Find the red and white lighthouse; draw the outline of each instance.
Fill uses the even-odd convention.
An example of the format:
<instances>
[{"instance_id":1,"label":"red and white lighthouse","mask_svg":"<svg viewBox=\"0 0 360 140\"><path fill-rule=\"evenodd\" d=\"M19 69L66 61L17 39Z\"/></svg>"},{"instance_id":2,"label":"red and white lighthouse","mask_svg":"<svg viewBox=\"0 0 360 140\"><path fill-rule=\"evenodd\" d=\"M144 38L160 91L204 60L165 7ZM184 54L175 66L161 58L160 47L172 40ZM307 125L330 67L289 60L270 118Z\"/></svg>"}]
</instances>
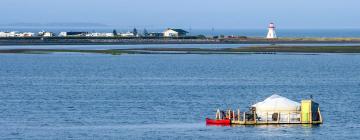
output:
<instances>
[{"instance_id":1,"label":"red and white lighthouse","mask_svg":"<svg viewBox=\"0 0 360 140\"><path fill-rule=\"evenodd\" d=\"M268 33L266 38L269 39L273 39L277 38L275 30L275 26L274 23L270 23L268 29Z\"/></svg>"}]
</instances>

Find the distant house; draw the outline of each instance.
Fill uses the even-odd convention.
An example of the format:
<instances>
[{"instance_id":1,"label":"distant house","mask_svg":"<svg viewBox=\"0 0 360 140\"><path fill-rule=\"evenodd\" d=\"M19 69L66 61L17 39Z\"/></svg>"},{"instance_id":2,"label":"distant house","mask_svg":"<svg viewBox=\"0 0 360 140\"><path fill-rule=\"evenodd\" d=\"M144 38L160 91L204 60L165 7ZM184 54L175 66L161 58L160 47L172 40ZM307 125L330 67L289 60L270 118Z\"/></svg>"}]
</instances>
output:
<instances>
[{"instance_id":1,"label":"distant house","mask_svg":"<svg viewBox=\"0 0 360 140\"><path fill-rule=\"evenodd\" d=\"M188 32L182 29L173 29L169 28L163 32L163 36L166 37L182 37L186 36L186 35Z\"/></svg>"},{"instance_id":2,"label":"distant house","mask_svg":"<svg viewBox=\"0 0 360 140\"><path fill-rule=\"evenodd\" d=\"M78 37L85 36L89 33L87 32L60 32L59 35L61 37Z\"/></svg>"},{"instance_id":3,"label":"distant house","mask_svg":"<svg viewBox=\"0 0 360 140\"><path fill-rule=\"evenodd\" d=\"M0 37L32 37L36 34L35 33L29 32L18 32L12 31L14 32L0 32Z\"/></svg>"},{"instance_id":4,"label":"distant house","mask_svg":"<svg viewBox=\"0 0 360 140\"><path fill-rule=\"evenodd\" d=\"M90 33L86 34L86 36L95 37L113 37L114 35L114 33L99 33L95 32L97 33Z\"/></svg>"},{"instance_id":5,"label":"distant house","mask_svg":"<svg viewBox=\"0 0 360 140\"><path fill-rule=\"evenodd\" d=\"M125 33L121 33L120 36L123 37L135 37L135 34L132 32L127 32Z\"/></svg>"},{"instance_id":6,"label":"distant house","mask_svg":"<svg viewBox=\"0 0 360 140\"><path fill-rule=\"evenodd\" d=\"M60 37L66 37L67 36L67 32L61 32L57 35Z\"/></svg>"},{"instance_id":7,"label":"distant house","mask_svg":"<svg viewBox=\"0 0 360 140\"><path fill-rule=\"evenodd\" d=\"M25 32L21 33L17 33L16 32L15 37L32 37L36 34L35 33L29 32Z\"/></svg>"},{"instance_id":8,"label":"distant house","mask_svg":"<svg viewBox=\"0 0 360 140\"><path fill-rule=\"evenodd\" d=\"M0 37L15 37L17 33L15 32L0 32Z\"/></svg>"},{"instance_id":9,"label":"distant house","mask_svg":"<svg viewBox=\"0 0 360 140\"><path fill-rule=\"evenodd\" d=\"M42 31L38 33L38 36L47 37L52 37L55 35L53 34L55 33L51 32Z\"/></svg>"},{"instance_id":10,"label":"distant house","mask_svg":"<svg viewBox=\"0 0 360 140\"><path fill-rule=\"evenodd\" d=\"M164 35L164 33L150 32L152 33L147 33L147 35L145 36L150 37L163 37Z\"/></svg>"}]
</instances>

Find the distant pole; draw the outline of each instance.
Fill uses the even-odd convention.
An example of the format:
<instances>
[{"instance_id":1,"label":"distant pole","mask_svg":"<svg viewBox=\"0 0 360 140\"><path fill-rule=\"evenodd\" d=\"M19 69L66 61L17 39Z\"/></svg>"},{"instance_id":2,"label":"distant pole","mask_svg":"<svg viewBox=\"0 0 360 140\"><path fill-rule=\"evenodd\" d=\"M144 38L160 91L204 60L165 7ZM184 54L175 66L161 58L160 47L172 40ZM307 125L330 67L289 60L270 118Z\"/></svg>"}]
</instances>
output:
<instances>
[{"instance_id":1,"label":"distant pole","mask_svg":"<svg viewBox=\"0 0 360 140\"><path fill-rule=\"evenodd\" d=\"M215 31L214 27L212 27L211 32L212 36L214 36L214 31Z\"/></svg>"},{"instance_id":2,"label":"distant pole","mask_svg":"<svg viewBox=\"0 0 360 140\"><path fill-rule=\"evenodd\" d=\"M191 37L192 33L192 28L190 24L189 29L189 34Z\"/></svg>"}]
</instances>

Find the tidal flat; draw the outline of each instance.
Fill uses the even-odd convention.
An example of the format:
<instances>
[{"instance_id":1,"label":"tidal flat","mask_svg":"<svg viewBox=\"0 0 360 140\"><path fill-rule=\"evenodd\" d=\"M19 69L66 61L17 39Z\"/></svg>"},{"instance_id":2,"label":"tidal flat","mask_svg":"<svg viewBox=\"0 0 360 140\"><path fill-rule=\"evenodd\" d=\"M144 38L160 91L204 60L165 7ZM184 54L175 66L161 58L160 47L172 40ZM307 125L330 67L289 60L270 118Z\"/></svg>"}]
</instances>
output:
<instances>
[{"instance_id":1,"label":"tidal flat","mask_svg":"<svg viewBox=\"0 0 360 140\"><path fill-rule=\"evenodd\" d=\"M30 48L22 49L6 49L0 50L0 53L6 53L29 54L39 54L60 53L85 53L108 54L114 55L129 54L239 54L250 53L250 54L254 53L258 54L265 53L263 54L284 53L360 53L360 46L286 46L282 45L280 46L272 45L274 46L255 46L247 47L225 48L168 48L166 47L140 48L111 49L100 50L82 49L34 49Z\"/></svg>"}]
</instances>

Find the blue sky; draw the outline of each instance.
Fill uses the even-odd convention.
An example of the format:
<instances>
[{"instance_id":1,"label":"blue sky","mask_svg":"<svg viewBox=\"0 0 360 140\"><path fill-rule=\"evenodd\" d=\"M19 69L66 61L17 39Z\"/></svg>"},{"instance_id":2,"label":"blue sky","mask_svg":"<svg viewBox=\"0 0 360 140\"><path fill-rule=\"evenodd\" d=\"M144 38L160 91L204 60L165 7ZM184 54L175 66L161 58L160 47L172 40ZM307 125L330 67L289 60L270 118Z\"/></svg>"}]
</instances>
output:
<instances>
[{"instance_id":1,"label":"blue sky","mask_svg":"<svg viewBox=\"0 0 360 140\"><path fill-rule=\"evenodd\" d=\"M270 22L275 22L278 27L287 28L360 28L360 1L358 0L265 0L165 0L0 0L0 15L2 24L17 23L21 22L26 23L73 23L79 22L100 23L118 27L128 27L132 26L154 28L173 27L212 28L235 28L239 29L246 28L263 28Z\"/></svg>"}]
</instances>

